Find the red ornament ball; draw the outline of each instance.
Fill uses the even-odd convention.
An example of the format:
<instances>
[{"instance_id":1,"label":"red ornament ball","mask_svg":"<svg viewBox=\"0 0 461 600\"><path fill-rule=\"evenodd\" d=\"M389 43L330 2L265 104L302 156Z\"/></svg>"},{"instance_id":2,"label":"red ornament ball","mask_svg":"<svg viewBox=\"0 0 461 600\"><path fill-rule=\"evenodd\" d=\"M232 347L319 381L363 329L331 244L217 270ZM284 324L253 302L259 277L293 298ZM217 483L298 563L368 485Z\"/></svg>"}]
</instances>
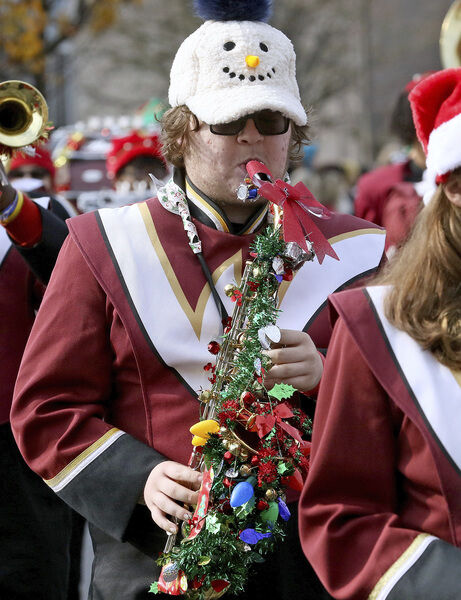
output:
<instances>
[{"instance_id":1,"label":"red ornament ball","mask_svg":"<svg viewBox=\"0 0 461 600\"><path fill-rule=\"evenodd\" d=\"M266 501L262 500L259 500L257 503L256 508L257 506L257 510L262 511L268 509L269 505Z\"/></svg>"},{"instance_id":2,"label":"red ornament ball","mask_svg":"<svg viewBox=\"0 0 461 600\"><path fill-rule=\"evenodd\" d=\"M211 341L208 345L208 350L211 354L216 355L217 355L220 349L220 345L219 343L215 341Z\"/></svg>"},{"instance_id":3,"label":"red ornament ball","mask_svg":"<svg viewBox=\"0 0 461 600\"><path fill-rule=\"evenodd\" d=\"M230 451L226 451L223 456L223 457L226 462L228 462L232 461L233 457L233 455Z\"/></svg>"},{"instance_id":4,"label":"red ornament ball","mask_svg":"<svg viewBox=\"0 0 461 600\"><path fill-rule=\"evenodd\" d=\"M218 510L224 514L227 515L233 514L233 509L230 503L229 499L225 499L221 505L220 505Z\"/></svg>"}]
</instances>

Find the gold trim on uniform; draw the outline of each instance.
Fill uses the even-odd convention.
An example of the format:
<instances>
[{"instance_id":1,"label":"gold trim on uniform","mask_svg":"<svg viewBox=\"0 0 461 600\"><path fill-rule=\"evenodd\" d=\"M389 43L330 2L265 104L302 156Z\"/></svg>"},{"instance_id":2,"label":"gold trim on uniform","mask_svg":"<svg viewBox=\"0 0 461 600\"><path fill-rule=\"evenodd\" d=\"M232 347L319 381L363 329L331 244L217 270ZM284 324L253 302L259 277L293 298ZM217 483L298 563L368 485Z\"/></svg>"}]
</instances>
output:
<instances>
[{"instance_id":1,"label":"gold trim on uniform","mask_svg":"<svg viewBox=\"0 0 461 600\"><path fill-rule=\"evenodd\" d=\"M205 214L209 211L216 221L221 225L222 231L229 233L229 229L226 223L220 214L196 192L186 180L186 193L187 197L192 196L195 202L201 207ZM217 225L217 223L214 224Z\"/></svg>"},{"instance_id":2,"label":"gold trim on uniform","mask_svg":"<svg viewBox=\"0 0 461 600\"><path fill-rule=\"evenodd\" d=\"M461 387L461 371L457 371L451 370L451 372L459 386Z\"/></svg>"},{"instance_id":3,"label":"gold trim on uniform","mask_svg":"<svg viewBox=\"0 0 461 600\"><path fill-rule=\"evenodd\" d=\"M372 234L381 235L385 235L386 231L382 229L374 228L370 228L366 229L361 229L348 232L341 234L328 239L329 243L332 244L342 241L342 240L363 235Z\"/></svg>"},{"instance_id":4,"label":"gold trim on uniform","mask_svg":"<svg viewBox=\"0 0 461 600\"><path fill-rule=\"evenodd\" d=\"M84 461L95 452L114 435L121 431L117 428L113 428L108 431L99 439L88 447L76 457L63 469L55 476L51 479L43 481L52 488L56 487L80 465Z\"/></svg>"},{"instance_id":5,"label":"gold trim on uniform","mask_svg":"<svg viewBox=\"0 0 461 600\"><path fill-rule=\"evenodd\" d=\"M205 284L199 296L195 311L191 306L180 284L172 266L160 241L152 218L146 203L142 203L137 205L140 211L148 234L155 251L160 261L165 274L176 297L182 309L186 315L199 341L202 327L205 309L211 293L208 283ZM212 279L215 284L219 279L224 271L232 265L234 266L234 278L237 284L240 285L243 260L241 249L231 257L222 263L212 274Z\"/></svg>"},{"instance_id":6,"label":"gold trim on uniform","mask_svg":"<svg viewBox=\"0 0 461 600\"><path fill-rule=\"evenodd\" d=\"M417 536L410 545L384 574L376 584L368 598L368 600L377 600L383 589L389 582L402 568L411 558L416 553L420 547L428 537L433 537L428 534L422 533ZM406 571L402 571L403 575Z\"/></svg>"}]
</instances>

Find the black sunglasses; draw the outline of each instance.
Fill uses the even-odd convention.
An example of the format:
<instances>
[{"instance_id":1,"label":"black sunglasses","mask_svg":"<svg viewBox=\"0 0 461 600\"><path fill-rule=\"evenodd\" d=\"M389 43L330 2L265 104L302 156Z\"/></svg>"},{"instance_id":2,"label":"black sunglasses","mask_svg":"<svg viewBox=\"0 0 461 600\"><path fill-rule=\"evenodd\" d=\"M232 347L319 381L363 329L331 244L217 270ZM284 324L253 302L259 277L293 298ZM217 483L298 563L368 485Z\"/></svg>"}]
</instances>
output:
<instances>
[{"instance_id":1,"label":"black sunglasses","mask_svg":"<svg viewBox=\"0 0 461 600\"><path fill-rule=\"evenodd\" d=\"M226 136L236 135L243 130L248 119L252 119L256 128L261 135L268 136L285 134L288 131L290 120L279 111L264 110L243 116L239 119L227 123L210 125L210 130L213 134L220 135L228 135Z\"/></svg>"},{"instance_id":2,"label":"black sunglasses","mask_svg":"<svg viewBox=\"0 0 461 600\"><path fill-rule=\"evenodd\" d=\"M11 179L26 178L30 178L41 179L50 174L46 169L42 169L32 170L28 172L25 172L19 169L10 171L9 176Z\"/></svg>"}]
</instances>

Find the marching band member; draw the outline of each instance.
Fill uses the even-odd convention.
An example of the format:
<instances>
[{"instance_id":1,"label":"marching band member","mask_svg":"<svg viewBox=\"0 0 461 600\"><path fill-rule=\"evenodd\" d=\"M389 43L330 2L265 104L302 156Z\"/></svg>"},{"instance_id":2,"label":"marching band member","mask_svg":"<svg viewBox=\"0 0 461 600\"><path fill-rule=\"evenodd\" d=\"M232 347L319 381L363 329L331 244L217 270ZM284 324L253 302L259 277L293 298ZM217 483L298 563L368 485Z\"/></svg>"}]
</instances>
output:
<instances>
[{"instance_id":1,"label":"marching band member","mask_svg":"<svg viewBox=\"0 0 461 600\"><path fill-rule=\"evenodd\" d=\"M194 505L201 475L186 466L190 451L189 427L198 419L197 392L207 386L208 343L222 334L222 322L232 310L232 301L223 293L226 285L241 277L254 235L268 223L268 203L259 196L252 202L235 194L246 175L245 164L254 159L264 163L275 178L283 179L289 158L306 138L307 115L301 103L295 74L295 55L290 39L267 23L269 1L246 2L197 2L204 23L180 46L171 69L169 99L172 108L162 117L164 157L176 167L172 179L158 191L158 197L125 207L84 214L70 221L70 235L64 246L31 335L17 383L13 414L14 433L26 460L64 500L89 519L95 552L91 594L99 600L147 598L149 585L160 573L154 559L165 543L165 531L177 531L171 517L189 518L182 504ZM313 223L332 244L339 260L328 257L303 268L286 286L281 304L282 347L268 351L276 363L268 374L266 386L281 380L308 394L317 386L322 374L322 359L316 348L325 349L331 336L325 306L327 294L375 272L384 254L384 231L352 216L323 213L312 217L305 213L306 234ZM251 580L244 598L319 599L326 596L301 552L295 517L286 542ZM291 510L296 515L296 495Z\"/></svg>"},{"instance_id":2,"label":"marching band member","mask_svg":"<svg viewBox=\"0 0 461 600\"><path fill-rule=\"evenodd\" d=\"M106 159L106 165L109 178L114 181L115 189L126 188L132 191L139 188L139 184L144 183L146 189L151 185L150 173L158 180L163 181L168 173L168 169L162 154L159 136L155 134L143 134L137 131L133 131L128 135L121 137L116 137L111 140L111 146Z\"/></svg>"},{"instance_id":3,"label":"marching band member","mask_svg":"<svg viewBox=\"0 0 461 600\"><path fill-rule=\"evenodd\" d=\"M0 496L0 526L2 533L0 544L0 597L18 600L25 600L32 597L50 600L66 600L69 568L68 554L71 531L71 511L24 462L12 434L10 422L10 411L15 381L26 342L43 294L43 284L48 281L59 250L68 232L63 218L71 216L59 203L48 209L49 199L41 178L50 179L51 161L43 147L37 149L35 157L14 155L10 163L19 175L19 167L30 165L28 192L21 190L22 178L12 170L13 179L9 183L5 176L0 177L0 296L0 356L2 365L0 379L0 455L2 478L2 492ZM39 189L41 198L31 199L33 191Z\"/></svg>"},{"instance_id":4,"label":"marching band member","mask_svg":"<svg viewBox=\"0 0 461 600\"><path fill-rule=\"evenodd\" d=\"M300 531L304 551L332 596L342 600L452 599L461 597L460 569L461 565L461 444L459 435L461 412L461 149L461 68L437 72L416 86L410 96L417 134L427 154L427 166L439 187L421 213L410 239L374 286L342 292L331 297L332 313L336 321L316 410L312 444L312 463L300 504Z\"/></svg>"}]
</instances>

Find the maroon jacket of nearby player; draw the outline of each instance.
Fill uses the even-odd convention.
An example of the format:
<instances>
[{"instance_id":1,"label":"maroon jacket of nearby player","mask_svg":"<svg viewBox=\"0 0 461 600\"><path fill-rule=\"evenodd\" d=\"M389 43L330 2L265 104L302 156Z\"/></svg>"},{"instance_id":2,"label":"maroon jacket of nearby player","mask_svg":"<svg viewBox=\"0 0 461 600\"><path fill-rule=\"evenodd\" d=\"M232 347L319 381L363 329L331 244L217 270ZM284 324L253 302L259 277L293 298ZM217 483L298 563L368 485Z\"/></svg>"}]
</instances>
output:
<instances>
[{"instance_id":1,"label":"maroon jacket of nearby player","mask_svg":"<svg viewBox=\"0 0 461 600\"><path fill-rule=\"evenodd\" d=\"M335 294L331 300L337 320L328 354L314 421L311 468L300 502L300 533L304 552L330 594L340 600L450 600L461 597L461 479L460 475L461 459L461 377L436 361L432 354L422 350L414 340L391 325L384 315L383 304L386 288L376 286Z\"/></svg>"},{"instance_id":2,"label":"maroon jacket of nearby player","mask_svg":"<svg viewBox=\"0 0 461 600\"><path fill-rule=\"evenodd\" d=\"M422 172L412 161L408 160L407 161L383 166L364 174L359 180L357 186L357 191L354 203L354 212L356 216L365 219L382 226L383 209L388 199L390 193L396 184L405 181L413 182L420 181L422 176Z\"/></svg>"}]
</instances>

